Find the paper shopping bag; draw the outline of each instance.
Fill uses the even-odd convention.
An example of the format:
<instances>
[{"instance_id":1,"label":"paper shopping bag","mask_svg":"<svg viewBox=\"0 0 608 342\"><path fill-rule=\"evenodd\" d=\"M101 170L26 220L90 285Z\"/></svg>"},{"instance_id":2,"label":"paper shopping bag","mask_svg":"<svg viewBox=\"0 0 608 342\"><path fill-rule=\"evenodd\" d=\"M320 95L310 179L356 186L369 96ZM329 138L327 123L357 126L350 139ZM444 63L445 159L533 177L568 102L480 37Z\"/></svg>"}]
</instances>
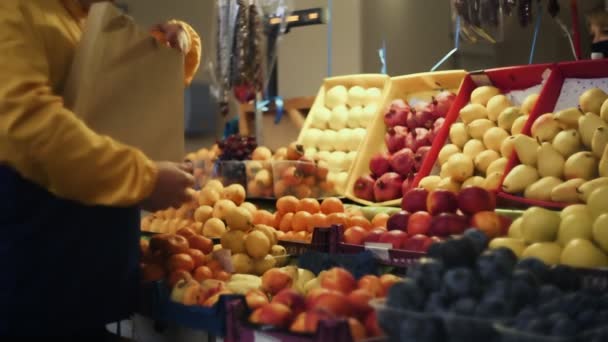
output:
<instances>
[{"instance_id":1,"label":"paper shopping bag","mask_svg":"<svg viewBox=\"0 0 608 342\"><path fill-rule=\"evenodd\" d=\"M184 156L184 75L183 58L179 52L160 44L149 34L137 26L132 18L120 12L114 5L107 3L100 3L93 6L90 10L81 41L76 51L64 93L65 104L85 121L87 125L97 132L111 137L121 142L141 149L153 160L181 161Z\"/></svg>"}]
</instances>

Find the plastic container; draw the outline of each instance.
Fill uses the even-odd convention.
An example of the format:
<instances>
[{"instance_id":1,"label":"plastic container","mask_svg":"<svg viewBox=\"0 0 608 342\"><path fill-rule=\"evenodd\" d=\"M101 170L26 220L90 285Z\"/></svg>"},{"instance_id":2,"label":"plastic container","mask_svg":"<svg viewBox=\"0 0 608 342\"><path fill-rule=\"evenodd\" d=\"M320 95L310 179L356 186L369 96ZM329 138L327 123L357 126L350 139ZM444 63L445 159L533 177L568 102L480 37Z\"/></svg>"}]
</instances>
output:
<instances>
[{"instance_id":1,"label":"plastic container","mask_svg":"<svg viewBox=\"0 0 608 342\"><path fill-rule=\"evenodd\" d=\"M332 233L332 228L315 228L312 235L312 239L310 242L304 241L279 240L279 245L285 247L288 255L295 256L299 256L303 254L308 251L327 252L329 251L330 241Z\"/></svg>"},{"instance_id":2,"label":"plastic container","mask_svg":"<svg viewBox=\"0 0 608 342\"><path fill-rule=\"evenodd\" d=\"M522 134L531 135L531 128L535 120L541 115L545 113L549 113L571 107L578 107L578 97L583 91L595 86L603 86L608 92L608 60L604 59L602 60L592 60L563 63L556 65L550 75L542 91L539 99L534 110L524 128ZM570 204L528 199L518 194L510 194L499 190L498 196L509 205L521 207L538 206L548 208L563 208ZM519 162L516 154L512 154L505 171L505 177Z\"/></svg>"},{"instance_id":3,"label":"plastic container","mask_svg":"<svg viewBox=\"0 0 608 342\"><path fill-rule=\"evenodd\" d=\"M501 342L576 342L599 341L606 341L608 338L608 328L600 328L595 330L584 332L574 337L558 337L538 335L520 331L502 324L496 324L495 327L496 331L501 335Z\"/></svg>"},{"instance_id":4,"label":"plastic container","mask_svg":"<svg viewBox=\"0 0 608 342\"><path fill-rule=\"evenodd\" d=\"M356 181L359 177L370 174L369 165L370 160L376 153L388 151L384 139L386 131L386 126L384 122L384 113L394 99L415 100L423 100L430 101L432 96L445 89L450 90L456 93L466 73L463 69L455 71L446 71L414 74L405 76L395 77L391 79L387 95L384 99L379 112L369 127L368 132L363 143L361 144L357 158L350 170L345 192L346 197L358 203L368 206L396 206L400 205L400 199L383 202L372 202L359 198L355 195L353 189ZM419 173L428 174L429 171L424 171L424 163ZM429 156L432 152L432 147Z\"/></svg>"},{"instance_id":5,"label":"plastic container","mask_svg":"<svg viewBox=\"0 0 608 342\"><path fill-rule=\"evenodd\" d=\"M438 163L438 157L443 146L449 143L449 132L452 125L457 122L461 122L460 115L461 109L470 103L471 94L478 86L491 85L499 89L504 94L508 96L513 104L517 105L521 105L527 95L540 92L545 74L552 66L548 64L535 65L521 66L493 69L471 73L466 76L463 81L456 99L452 107L445 120L442 130L435 138L430 152L423 164L421 170L417 175L412 182L412 187L417 187L422 179L430 175L439 175L440 171L440 167Z\"/></svg>"},{"instance_id":6,"label":"plastic container","mask_svg":"<svg viewBox=\"0 0 608 342\"><path fill-rule=\"evenodd\" d=\"M338 195L339 184L335 180L331 180L331 168L313 162L291 161L274 161L272 164L272 170L275 198L292 195L299 199L308 198L319 198L333 197Z\"/></svg>"},{"instance_id":7,"label":"plastic container","mask_svg":"<svg viewBox=\"0 0 608 342\"><path fill-rule=\"evenodd\" d=\"M385 101L390 79L387 75L377 74L363 74L326 78L323 82L298 137L297 142L305 148L305 155L313 159L318 159L328 163L331 168L329 179L339 178L345 185L349 170L359 149L359 145L363 140L366 134L368 126L382 111L382 105ZM326 105L333 105L336 97L331 95L335 86L344 86L348 91L347 97L348 101L344 108L334 110ZM338 188L341 194L344 189ZM328 110L332 112L328 115Z\"/></svg>"}]
</instances>

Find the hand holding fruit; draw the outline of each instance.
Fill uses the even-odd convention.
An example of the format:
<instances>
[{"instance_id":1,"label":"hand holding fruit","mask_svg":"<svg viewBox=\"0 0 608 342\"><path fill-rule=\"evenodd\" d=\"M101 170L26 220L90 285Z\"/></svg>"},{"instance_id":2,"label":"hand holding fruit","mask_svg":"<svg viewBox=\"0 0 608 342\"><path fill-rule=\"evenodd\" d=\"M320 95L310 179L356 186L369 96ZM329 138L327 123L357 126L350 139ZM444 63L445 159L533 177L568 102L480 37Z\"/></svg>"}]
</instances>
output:
<instances>
[{"instance_id":1,"label":"hand holding fruit","mask_svg":"<svg viewBox=\"0 0 608 342\"><path fill-rule=\"evenodd\" d=\"M159 24L155 26L150 30L152 35L162 44L175 49L185 54L189 52L191 47L190 38L188 34L184 29L183 26L177 23L165 23L163 24Z\"/></svg>"},{"instance_id":2,"label":"hand holding fruit","mask_svg":"<svg viewBox=\"0 0 608 342\"><path fill-rule=\"evenodd\" d=\"M194 184L194 180L193 176L184 171L179 164L168 162L156 162L157 172L157 179L152 193L142 202L142 206L145 210L154 211L171 207L177 208L184 203L192 200L192 196L189 190Z\"/></svg>"}]
</instances>

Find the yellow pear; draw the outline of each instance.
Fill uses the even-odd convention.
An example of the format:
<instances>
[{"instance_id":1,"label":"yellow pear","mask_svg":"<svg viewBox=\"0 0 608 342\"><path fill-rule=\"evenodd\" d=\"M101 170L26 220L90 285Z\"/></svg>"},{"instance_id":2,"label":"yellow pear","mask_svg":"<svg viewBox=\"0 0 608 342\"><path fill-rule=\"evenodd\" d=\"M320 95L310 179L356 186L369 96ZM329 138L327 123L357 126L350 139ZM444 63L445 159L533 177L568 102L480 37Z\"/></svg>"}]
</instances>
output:
<instances>
[{"instance_id":1,"label":"yellow pear","mask_svg":"<svg viewBox=\"0 0 608 342\"><path fill-rule=\"evenodd\" d=\"M608 124L602 120L599 116L590 112L588 112L579 118L579 125L578 129L580 134L582 143L587 147L591 147L593 136L598 127L608 127Z\"/></svg>"},{"instance_id":2,"label":"yellow pear","mask_svg":"<svg viewBox=\"0 0 608 342\"><path fill-rule=\"evenodd\" d=\"M584 214L590 216L590 212L585 204L576 204L574 205L570 205L565 208L561 211L560 216L562 219L570 215L575 214Z\"/></svg>"},{"instance_id":3,"label":"yellow pear","mask_svg":"<svg viewBox=\"0 0 608 342\"><path fill-rule=\"evenodd\" d=\"M471 139L464 145L462 153L474 159L477 155L486 150L485 146L484 145L482 141L475 139Z\"/></svg>"},{"instance_id":4,"label":"yellow pear","mask_svg":"<svg viewBox=\"0 0 608 342\"><path fill-rule=\"evenodd\" d=\"M578 187L585 183L584 179L576 178L567 181L557 186L552 190L551 195L551 201L555 202L570 203L577 203L580 201L578 192L577 191Z\"/></svg>"},{"instance_id":5,"label":"yellow pear","mask_svg":"<svg viewBox=\"0 0 608 342\"><path fill-rule=\"evenodd\" d=\"M469 124L475 120L480 119L488 119L488 114L487 110L484 106L480 104L476 104L472 103L467 105L461 109L459 114L461 119L465 124Z\"/></svg>"},{"instance_id":6,"label":"yellow pear","mask_svg":"<svg viewBox=\"0 0 608 342\"><path fill-rule=\"evenodd\" d=\"M474 162L476 169L484 174L487 174L487 170L490 164L496 160L501 159L499 153L493 150L485 150L477 155L474 159Z\"/></svg>"},{"instance_id":7,"label":"yellow pear","mask_svg":"<svg viewBox=\"0 0 608 342\"><path fill-rule=\"evenodd\" d=\"M485 183L485 178L484 178L480 176L473 176L462 183L461 189L464 189L470 187L483 187Z\"/></svg>"},{"instance_id":8,"label":"yellow pear","mask_svg":"<svg viewBox=\"0 0 608 342\"><path fill-rule=\"evenodd\" d=\"M519 107L509 107L502 111L498 117L498 126L502 128L507 131L511 131L513 124L517 118L524 115L524 114Z\"/></svg>"},{"instance_id":9,"label":"yellow pear","mask_svg":"<svg viewBox=\"0 0 608 342\"><path fill-rule=\"evenodd\" d=\"M515 136L510 136L504 140L501 145L500 151L502 156L509 159L514 150L514 142L516 138Z\"/></svg>"},{"instance_id":10,"label":"yellow pear","mask_svg":"<svg viewBox=\"0 0 608 342\"><path fill-rule=\"evenodd\" d=\"M608 214L602 214L597 218L593 224L592 229L592 235L593 239L601 248L604 252L608 252Z\"/></svg>"},{"instance_id":11,"label":"yellow pear","mask_svg":"<svg viewBox=\"0 0 608 342\"><path fill-rule=\"evenodd\" d=\"M458 122L453 124L450 128L449 135L451 143L454 144L460 148L462 148L464 145L470 138L467 132L466 127L464 123L463 123Z\"/></svg>"},{"instance_id":12,"label":"yellow pear","mask_svg":"<svg viewBox=\"0 0 608 342\"><path fill-rule=\"evenodd\" d=\"M504 95L500 94L501 95L496 95L491 98L487 103L486 109L487 107L488 115L489 119L495 122L498 120L498 117L503 110L507 108L512 106L512 104L508 98Z\"/></svg>"},{"instance_id":13,"label":"yellow pear","mask_svg":"<svg viewBox=\"0 0 608 342\"><path fill-rule=\"evenodd\" d=\"M488 174L485 180L483 187L484 188L489 191L494 191L499 189L500 185L500 183L505 173L501 172L493 172L495 173Z\"/></svg>"},{"instance_id":14,"label":"yellow pear","mask_svg":"<svg viewBox=\"0 0 608 342\"><path fill-rule=\"evenodd\" d=\"M486 174L491 174L497 172L503 173L505 169L508 162L508 160L506 157L502 157L492 162L488 167L486 171Z\"/></svg>"},{"instance_id":15,"label":"yellow pear","mask_svg":"<svg viewBox=\"0 0 608 342\"><path fill-rule=\"evenodd\" d=\"M598 88L591 88L584 92L579 98L579 107L585 112L591 112L598 115L600 114L603 103L608 99L608 95L602 90Z\"/></svg>"},{"instance_id":16,"label":"yellow pear","mask_svg":"<svg viewBox=\"0 0 608 342\"><path fill-rule=\"evenodd\" d=\"M448 144L444 146L443 146L438 155L438 160L440 165L442 165L446 163L450 156L454 154L462 152L461 151L461 149L455 144Z\"/></svg>"},{"instance_id":17,"label":"yellow pear","mask_svg":"<svg viewBox=\"0 0 608 342\"><path fill-rule=\"evenodd\" d=\"M606 100L605 100L601 107L600 112L600 116L604 121L608 122L608 99Z\"/></svg>"},{"instance_id":18,"label":"yellow pear","mask_svg":"<svg viewBox=\"0 0 608 342\"><path fill-rule=\"evenodd\" d=\"M450 177L448 177L441 179L441 180L437 185L436 189L442 189L457 193L460 191L461 185L460 183L454 180Z\"/></svg>"},{"instance_id":19,"label":"yellow pear","mask_svg":"<svg viewBox=\"0 0 608 342\"><path fill-rule=\"evenodd\" d=\"M458 153L451 156L446 163L448 170L447 172L452 179L458 182L463 182L467 179L473 176L474 172L474 164L473 159L462 153Z\"/></svg>"},{"instance_id":20,"label":"yellow pear","mask_svg":"<svg viewBox=\"0 0 608 342\"><path fill-rule=\"evenodd\" d=\"M596 218L605 213L608 213L608 186L602 186L592 191L588 198L587 207L590 213L592 218Z\"/></svg>"},{"instance_id":21,"label":"yellow pear","mask_svg":"<svg viewBox=\"0 0 608 342\"><path fill-rule=\"evenodd\" d=\"M442 179L443 178L449 177L449 171L448 164L446 161L446 163L442 165L440 171L439 175Z\"/></svg>"},{"instance_id":22,"label":"yellow pear","mask_svg":"<svg viewBox=\"0 0 608 342\"><path fill-rule=\"evenodd\" d=\"M563 218L560 224L557 241L563 246L566 246L570 241L578 238L587 239L591 239L592 237L593 220L589 214L584 212L579 212L577 213L573 213Z\"/></svg>"},{"instance_id":23,"label":"yellow pear","mask_svg":"<svg viewBox=\"0 0 608 342\"><path fill-rule=\"evenodd\" d=\"M582 147L580 134L577 130L573 129L562 131L557 134L552 143L553 147L561 154L566 158L577 152L581 151Z\"/></svg>"},{"instance_id":24,"label":"yellow pear","mask_svg":"<svg viewBox=\"0 0 608 342\"><path fill-rule=\"evenodd\" d=\"M595 179L598 175L598 161L596 157L590 152L577 152L571 156L567 159L564 165L564 179L569 180L569 179L580 178L588 180Z\"/></svg>"},{"instance_id":25,"label":"yellow pear","mask_svg":"<svg viewBox=\"0 0 608 342\"><path fill-rule=\"evenodd\" d=\"M558 152L553 148L552 144L547 142L543 142L537 151L537 166L540 177L556 177L561 178L563 175L565 162L565 158Z\"/></svg>"},{"instance_id":26,"label":"yellow pear","mask_svg":"<svg viewBox=\"0 0 608 342\"><path fill-rule=\"evenodd\" d=\"M573 267L582 268L593 268L608 267L608 256L600 249L595 246L591 241L583 239L573 239L563 249L560 261L561 264Z\"/></svg>"},{"instance_id":27,"label":"yellow pear","mask_svg":"<svg viewBox=\"0 0 608 342\"><path fill-rule=\"evenodd\" d=\"M559 213L539 207L533 207L526 210L522 216L521 227L523 237L525 242L529 243L542 242L552 242L556 240L561 220Z\"/></svg>"},{"instance_id":28,"label":"yellow pear","mask_svg":"<svg viewBox=\"0 0 608 342\"><path fill-rule=\"evenodd\" d=\"M511 224L508 231L508 237L518 239L523 239L523 234L521 226L522 218L523 217L518 217L520 218L515 219Z\"/></svg>"},{"instance_id":29,"label":"yellow pear","mask_svg":"<svg viewBox=\"0 0 608 342\"><path fill-rule=\"evenodd\" d=\"M581 201L587 203L589 197L592 192L597 189L604 186L608 186L608 177L600 177L595 179L587 181L581 185L577 188L577 192Z\"/></svg>"},{"instance_id":30,"label":"yellow pear","mask_svg":"<svg viewBox=\"0 0 608 342\"><path fill-rule=\"evenodd\" d=\"M564 182L560 179L555 177L548 176L550 177L544 177L526 187L524 194L525 198L543 201L551 201L551 194L554 188L562 184Z\"/></svg>"},{"instance_id":31,"label":"yellow pear","mask_svg":"<svg viewBox=\"0 0 608 342\"><path fill-rule=\"evenodd\" d=\"M502 187L504 191L512 194L522 192L530 185L537 181L539 177L538 171L533 167L524 164L520 164L513 168L507 175L504 180Z\"/></svg>"},{"instance_id":32,"label":"yellow pear","mask_svg":"<svg viewBox=\"0 0 608 342\"><path fill-rule=\"evenodd\" d=\"M484 135L483 138L484 145L489 149L491 149L495 151L500 152L501 145L505 139L509 138L509 133L505 130L499 127L493 127L488 129Z\"/></svg>"},{"instance_id":33,"label":"yellow pear","mask_svg":"<svg viewBox=\"0 0 608 342\"><path fill-rule=\"evenodd\" d=\"M608 177L608 148L605 148L602 155L598 165L598 172L601 177Z\"/></svg>"},{"instance_id":34,"label":"yellow pear","mask_svg":"<svg viewBox=\"0 0 608 342\"><path fill-rule=\"evenodd\" d=\"M525 125L529 118L529 115L522 115L524 116L517 117L513 124L511 128L511 134L513 135L517 134L521 134Z\"/></svg>"},{"instance_id":35,"label":"yellow pear","mask_svg":"<svg viewBox=\"0 0 608 342\"><path fill-rule=\"evenodd\" d=\"M526 247L525 243L520 239L504 237L499 238L495 238L490 241L489 245L489 249L495 249L503 247L509 248L519 259L521 257Z\"/></svg>"},{"instance_id":36,"label":"yellow pear","mask_svg":"<svg viewBox=\"0 0 608 342\"><path fill-rule=\"evenodd\" d=\"M531 137L521 134L515 136L514 144L514 148L521 163L530 166L535 167L537 163L537 152L539 145L537 140Z\"/></svg>"},{"instance_id":37,"label":"yellow pear","mask_svg":"<svg viewBox=\"0 0 608 342\"><path fill-rule=\"evenodd\" d=\"M593 154L599 159L602 157L603 153L608 142L608 128L604 127L599 127L595 132L593 136L591 145Z\"/></svg>"},{"instance_id":38,"label":"yellow pear","mask_svg":"<svg viewBox=\"0 0 608 342\"><path fill-rule=\"evenodd\" d=\"M430 192L435 190L441 181L443 179L439 176L434 175L425 177L419 182L418 187L424 188L425 189Z\"/></svg>"},{"instance_id":39,"label":"yellow pear","mask_svg":"<svg viewBox=\"0 0 608 342\"><path fill-rule=\"evenodd\" d=\"M579 108L575 107L571 107L557 112L554 114L554 118L559 124L561 128L566 129L578 129L578 122L579 118L584 114Z\"/></svg>"},{"instance_id":40,"label":"yellow pear","mask_svg":"<svg viewBox=\"0 0 608 342\"><path fill-rule=\"evenodd\" d=\"M558 244L553 242L539 242L530 245L524 250L522 254L522 258L536 258L542 261L548 265L555 265L559 264L562 251L562 247Z\"/></svg>"},{"instance_id":41,"label":"yellow pear","mask_svg":"<svg viewBox=\"0 0 608 342\"><path fill-rule=\"evenodd\" d=\"M496 126L492 120L486 119L478 119L468 124L468 135L474 139L482 139L486 131L491 128Z\"/></svg>"},{"instance_id":42,"label":"yellow pear","mask_svg":"<svg viewBox=\"0 0 608 342\"><path fill-rule=\"evenodd\" d=\"M498 88L491 86L480 86L473 90L471 94L471 98L470 100L472 104L478 104L484 106L486 106L489 100L493 97L500 94L500 90Z\"/></svg>"},{"instance_id":43,"label":"yellow pear","mask_svg":"<svg viewBox=\"0 0 608 342\"><path fill-rule=\"evenodd\" d=\"M548 113L540 116L535 120L531 128L531 135L539 141L544 142L546 141L551 142L558 133L562 130L559 125L559 124L554 118L552 113Z\"/></svg>"},{"instance_id":44,"label":"yellow pear","mask_svg":"<svg viewBox=\"0 0 608 342\"><path fill-rule=\"evenodd\" d=\"M529 114L533 109L536 104L539 97L539 94L532 94L527 96L522 105L522 111L527 114Z\"/></svg>"}]
</instances>

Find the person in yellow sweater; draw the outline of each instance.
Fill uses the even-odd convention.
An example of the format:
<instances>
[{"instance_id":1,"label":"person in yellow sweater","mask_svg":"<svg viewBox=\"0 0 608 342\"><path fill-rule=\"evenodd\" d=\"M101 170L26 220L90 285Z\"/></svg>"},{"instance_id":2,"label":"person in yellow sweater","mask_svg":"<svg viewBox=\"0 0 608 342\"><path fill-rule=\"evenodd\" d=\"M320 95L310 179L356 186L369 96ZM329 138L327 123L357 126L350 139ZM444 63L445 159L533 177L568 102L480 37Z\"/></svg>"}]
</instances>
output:
<instances>
[{"instance_id":1,"label":"person in yellow sweater","mask_svg":"<svg viewBox=\"0 0 608 342\"><path fill-rule=\"evenodd\" d=\"M191 198L187 189L194 184L187 165L151 161L140 151L92 131L72 112L64 107L61 96L73 55L85 25L88 8L97 0L0 0L0 269L2 273L0 284L0 336L29 335L82 336L88 340L104 340L106 323L126 318L133 312L137 298L139 251L139 208L151 210L180 205ZM190 82L199 65L201 53L200 38L190 26L177 20L155 26L152 33L160 40L185 53L185 83Z\"/></svg>"}]
</instances>

